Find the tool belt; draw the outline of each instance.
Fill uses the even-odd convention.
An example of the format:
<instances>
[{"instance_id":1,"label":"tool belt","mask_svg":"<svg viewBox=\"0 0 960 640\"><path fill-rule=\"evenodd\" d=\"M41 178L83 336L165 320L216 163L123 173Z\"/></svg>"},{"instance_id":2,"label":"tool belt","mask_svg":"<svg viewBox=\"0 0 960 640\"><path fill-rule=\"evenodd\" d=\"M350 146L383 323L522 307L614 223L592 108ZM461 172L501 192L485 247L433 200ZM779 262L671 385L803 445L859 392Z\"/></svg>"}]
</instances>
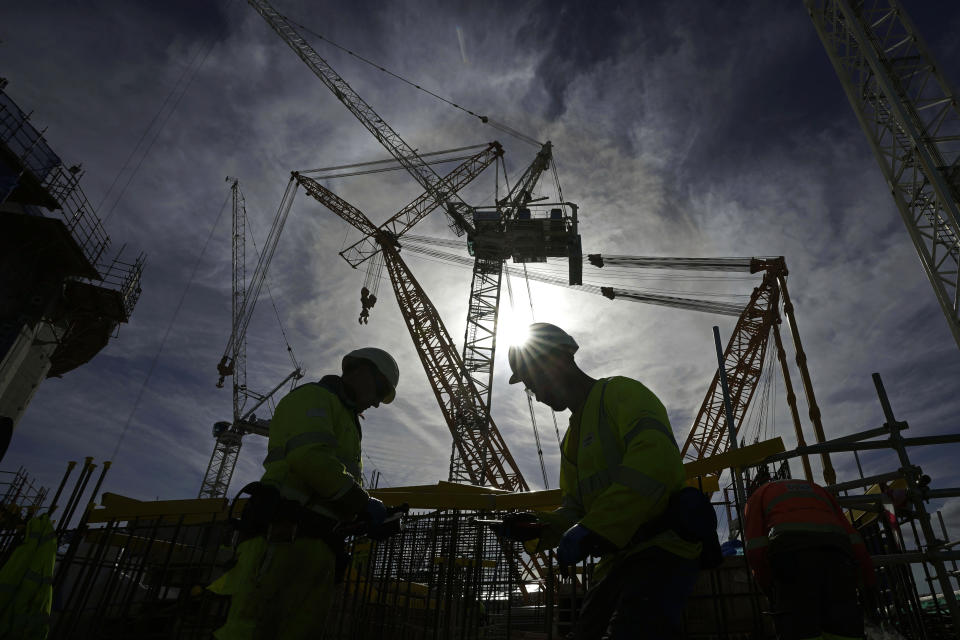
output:
<instances>
[{"instance_id":1,"label":"tool belt","mask_svg":"<svg viewBox=\"0 0 960 640\"><path fill-rule=\"evenodd\" d=\"M276 487L258 482L253 482L242 488L230 508L231 521L239 532L241 540L263 535L272 541L291 541L297 538L315 538L323 540L336 550L343 546L343 536L336 531L339 521L308 509L295 500L284 498ZM243 495L250 496L238 520L232 517L236 501Z\"/></svg>"},{"instance_id":2,"label":"tool belt","mask_svg":"<svg viewBox=\"0 0 960 640\"><path fill-rule=\"evenodd\" d=\"M717 530L717 521L716 514L708 498L700 491L693 487L686 487L671 495L666 509L660 516L641 525L632 538L632 542L640 542L649 540L668 530L674 531L679 537L688 542L701 543L702 550L699 562L701 569L714 569L722 563L722 555Z\"/></svg>"},{"instance_id":3,"label":"tool belt","mask_svg":"<svg viewBox=\"0 0 960 640\"><path fill-rule=\"evenodd\" d=\"M229 512L230 521L238 532L238 543L261 535L271 542L292 542L299 538L319 539L329 547L336 557L334 583L342 582L351 557L345 548L345 534L337 530L340 523L335 519L324 516L305 507L295 500L284 498L276 487L257 482L244 486L231 504ZM237 501L243 494L250 496L239 518L232 517Z\"/></svg>"}]
</instances>

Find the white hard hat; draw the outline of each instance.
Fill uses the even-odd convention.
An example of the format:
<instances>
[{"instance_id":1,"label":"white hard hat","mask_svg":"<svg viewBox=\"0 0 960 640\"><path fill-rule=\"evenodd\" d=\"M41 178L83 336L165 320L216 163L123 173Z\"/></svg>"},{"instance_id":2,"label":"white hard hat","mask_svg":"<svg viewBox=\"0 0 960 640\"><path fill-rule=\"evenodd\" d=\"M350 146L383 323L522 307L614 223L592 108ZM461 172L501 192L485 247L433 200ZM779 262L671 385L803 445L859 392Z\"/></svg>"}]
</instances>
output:
<instances>
[{"instance_id":1,"label":"white hard hat","mask_svg":"<svg viewBox=\"0 0 960 640\"><path fill-rule=\"evenodd\" d=\"M344 356L341 366L346 369L351 360L365 360L373 364L376 369L381 373L390 385L389 393L380 401L384 404L390 404L395 397L395 392L399 379L399 368L394 358L387 352L381 349L373 347L366 347L352 351Z\"/></svg>"},{"instance_id":2,"label":"white hard hat","mask_svg":"<svg viewBox=\"0 0 960 640\"><path fill-rule=\"evenodd\" d=\"M512 373L509 384L514 384L521 381L521 372L533 362L545 356L561 353L573 354L580 348L574 338L557 326L549 323L533 323L528 328L528 337L521 345L509 347L508 358Z\"/></svg>"}]
</instances>

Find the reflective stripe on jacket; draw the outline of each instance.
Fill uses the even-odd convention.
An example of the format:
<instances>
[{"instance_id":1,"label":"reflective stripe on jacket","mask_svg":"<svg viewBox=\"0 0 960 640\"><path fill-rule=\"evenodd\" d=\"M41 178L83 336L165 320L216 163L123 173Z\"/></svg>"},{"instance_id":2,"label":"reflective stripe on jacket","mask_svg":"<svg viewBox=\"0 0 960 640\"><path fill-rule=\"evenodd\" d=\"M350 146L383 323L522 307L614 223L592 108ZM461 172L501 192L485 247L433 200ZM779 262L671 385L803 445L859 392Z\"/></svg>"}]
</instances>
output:
<instances>
[{"instance_id":1,"label":"reflective stripe on jacket","mask_svg":"<svg viewBox=\"0 0 960 640\"><path fill-rule=\"evenodd\" d=\"M47 514L31 519L26 526L24 541L14 550L7 561L0 570L0 638L14 637L32 640L41 640L47 637L52 603L52 584L57 545L57 539Z\"/></svg>"},{"instance_id":2,"label":"reflective stripe on jacket","mask_svg":"<svg viewBox=\"0 0 960 640\"><path fill-rule=\"evenodd\" d=\"M744 510L745 532L745 551L752 570L759 584L765 587L771 584L768 553L770 543L785 534L790 537L808 535L812 543L836 541L845 549L848 540L861 567L861 573L865 584L870 585L877 581L871 560L861 537L849 522L833 495L820 486L805 480L790 479L768 482L756 490L750 497Z\"/></svg>"},{"instance_id":3,"label":"reflective stripe on jacket","mask_svg":"<svg viewBox=\"0 0 960 640\"><path fill-rule=\"evenodd\" d=\"M265 471L260 481L278 488L284 497L294 499L322 514L342 520L351 520L356 513L359 504L356 498L362 481L361 434L357 414L335 391L342 388L338 376L327 376L319 383L306 384L293 390L280 401L271 420L267 455L264 461ZM350 495L351 505L344 505L341 499Z\"/></svg>"},{"instance_id":4,"label":"reflective stripe on jacket","mask_svg":"<svg viewBox=\"0 0 960 640\"><path fill-rule=\"evenodd\" d=\"M625 556L653 545L686 558L697 558L701 544L684 541L671 531L665 531L649 540L638 543L630 541L640 526L664 512L671 495L684 487L686 479L679 451L664 407L655 394L639 382L625 377L600 379L592 388L581 410L573 415L562 445L560 483L562 502L561 508L542 517L552 529L540 547L548 547L565 528L579 522L615 544Z\"/></svg>"}]
</instances>

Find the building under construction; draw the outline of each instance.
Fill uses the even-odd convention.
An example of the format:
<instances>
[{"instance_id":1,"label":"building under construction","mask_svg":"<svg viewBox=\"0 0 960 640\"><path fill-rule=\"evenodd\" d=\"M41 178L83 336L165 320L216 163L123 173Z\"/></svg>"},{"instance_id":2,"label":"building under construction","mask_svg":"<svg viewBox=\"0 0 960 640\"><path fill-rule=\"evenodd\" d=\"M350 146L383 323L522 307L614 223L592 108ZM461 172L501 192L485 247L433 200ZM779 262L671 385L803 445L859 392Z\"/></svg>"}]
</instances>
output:
<instances>
[{"instance_id":1,"label":"building under construction","mask_svg":"<svg viewBox=\"0 0 960 640\"><path fill-rule=\"evenodd\" d=\"M214 427L215 447L197 499L145 502L100 490L110 463L71 463L51 498L23 469L4 477L0 530L0 561L13 556L31 519L46 512L56 519L57 561L52 580L50 638L207 638L224 622L229 601L206 588L236 563L237 521L245 500L229 500L230 482L244 436L270 436L270 421L253 415L276 392L302 375L299 365L268 394L251 394L246 385L246 328L284 223L300 188L362 235L340 254L351 267L366 266L360 323L369 318L382 279L389 281L452 440L449 468L437 485L392 487L367 482L370 494L404 511L398 535L380 541L358 534L346 539L350 557L321 637L333 639L562 639L571 629L593 577L593 561L562 571L552 552L530 555L515 543L498 539L488 524L513 511L553 511L561 502L560 490L532 491L490 413L501 281L510 273L595 294L598 304L646 303L738 318L726 348L717 340L718 367L681 449L688 484L709 496L730 542L742 541L743 483L763 467L779 478L802 477L825 485L865 541L877 571L879 599L871 613L869 634L914 640L956 638L960 629L960 554L940 511L930 511L928 501L960 497L960 487L941 487L909 457L916 447L960 445L960 434L933 435L897 417L878 373L872 376L883 421L859 433L833 438L826 432L807 365L784 257L713 258L582 255L577 204L564 199L557 180L556 197L536 196L539 180L552 170L552 144L546 141L512 187L497 185L492 207L471 207L458 193L489 166L502 166L504 148L498 141L428 160L405 142L303 38L295 25L264 0L249 2L278 35L421 186L424 192L380 225L322 183L324 172L293 171L256 269L249 279L245 275L243 197L233 179L233 326L217 374L233 386L233 418ZM898 3L807 0L806 5L869 140L950 324L957 332L958 215L954 143L960 119L957 103ZM16 178L0 211L28 245L41 231L61 244L38 257L34 280L17 279L20 310L32 291L49 291L32 315L18 314L8 353L18 354L17 385L77 366L94 354L135 303L142 258L124 267L116 289L102 286L110 270L98 271L106 243L97 221L84 232L84 198L72 179L19 110L12 126L0 119ZM702 571L684 614L684 637L691 639L773 639L773 611L734 543L718 568ZM583 283L584 268L603 274L641 269L726 272L757 278L746 305ZM472 275L465 336L459 348L401 253L400 249L469 268ZM763 401L759 391L775 370L782 376L793 431L786 438L748 433L751 407ZM886 456L887 473L838 480L835 461L859 465L864 450ZM412 227L439 208L458 240L431 239L411 233ZM37 206L65 210L70 202L69 225L34 214ZM525 269L549 259L567 261L563 274ZM815 478L811 459L819 458L823 478ZM20 387L18 412L32 394ZM541 440L528 394L538 452ZM469 256L450 254L443 247L465 248ZM442 176L436 165L460 162ZM43 330L57 339L37 341ZM806 422L798 395L806 401Z\"/></svg>"},{"instance_id":2,"label":"building under construction","mask_svg":"<svg viewBox=\"0 0 960 640\"><path fill-rule=\"evenodd\" d=\"M143 254L125 260L123 250L115 251L101 222L79 183L83 170L79 164L67 166L53 150L29 117L5 92L6 80L0 78L0 253L3 257L3 267L0 271L0 425L0 458L8 445L12 432L41 382L48 377L61 376L87 362L103 349L121 324L128 321L140 294L140 280L144 263Z\"/></svg>"}]
</instances>

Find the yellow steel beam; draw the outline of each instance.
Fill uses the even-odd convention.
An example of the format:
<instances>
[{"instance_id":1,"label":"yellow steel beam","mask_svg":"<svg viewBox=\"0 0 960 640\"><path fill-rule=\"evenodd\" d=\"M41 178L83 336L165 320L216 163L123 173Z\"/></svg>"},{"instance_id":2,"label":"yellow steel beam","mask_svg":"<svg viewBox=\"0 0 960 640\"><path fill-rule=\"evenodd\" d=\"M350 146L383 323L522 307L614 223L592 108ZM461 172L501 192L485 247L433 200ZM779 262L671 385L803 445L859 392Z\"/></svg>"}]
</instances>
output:
<instances>
[{"instance_id":1,"label":"yellow steel beam","mask_svg":"<svg viewBox=\"0 0 960 640\"><path fill-rule=\"evenodd\" d=\"M785 451L782 438L778 437L755 444L746 446L707 458L689 462L684 465L688 478L698 476L717 475L725 469L733 467L740 468L758 463L768 456Z\"/></svg>"},{"instance_id":2,"label":"yellow steel beam","mask_svg":"<svg viewBox=\"0 0 960 640\"><path fill-rule=\"evenodd\" d=\"M559 489L540 491L513 493L498 488L440 481L435 485L426 485L373 489L369 493L393 507L404 503L415 509L452 509L485 511L533 510L546 511L559 507L561 496ZM156 519L165 522L181 522L186 525L225 520L228 516L229 501L223 498L155 501L141 501L110 493L104 493L101 506L93 509L88 519L88 523ZM717 476L720 471L731 466L741 467L756 463L768 456L786 450L780 437L701 460L689 462L684 465L689 486L698 487L707 494L719 491ZM242 511L245 500L238 500L235 517Z\"/></svg>"},{"instance_id":3,"label":"yellow steel beam","mask_svg":"<svg viewBox=\"0 0 960 640\"><path fill-rule=\"evenodd\" d=\"M88 519L88 523L157 519L167 522L179 522L182 516L184 524L222 520L227 518L229 502L224 498L153 501L141 501L111 493L104 493L102 497L102 506L92 509Z\"/></svg>"}]
</instances>

